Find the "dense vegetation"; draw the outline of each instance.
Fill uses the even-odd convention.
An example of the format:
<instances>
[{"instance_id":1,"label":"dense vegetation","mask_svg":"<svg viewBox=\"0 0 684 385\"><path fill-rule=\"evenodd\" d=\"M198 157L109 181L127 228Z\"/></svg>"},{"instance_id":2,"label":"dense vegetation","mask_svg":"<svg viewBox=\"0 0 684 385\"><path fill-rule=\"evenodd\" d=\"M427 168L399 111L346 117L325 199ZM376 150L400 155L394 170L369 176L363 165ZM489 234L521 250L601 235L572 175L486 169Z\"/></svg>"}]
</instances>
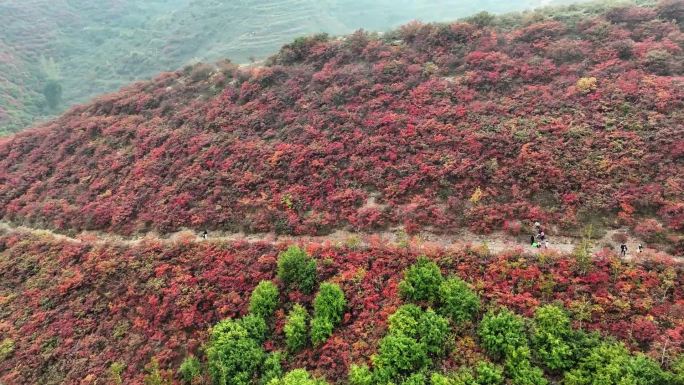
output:
<instances>
[{"instance_id":1,"label":"dense vegetation","mask_svg":"<svg viewBox=\"0 0 684 385\"><path fill-rule=\"evenodd\" d=\"M0 380L5 384L85 384L106 383L145 384L290 384L299 377L335 384L366 385L386 384L475 385L560 383L571 385L598 384L591 379L606 378L602 384L681 384L684 347L684 271L664 257L637 264L624 262L611 253L598 254L587 269L573 257L550 254L524 255L512 252L490 257L470 249L430 250L422 257L405 247L385 246L357 249L308 244L304 249L263 243L175 242L150 241L136 246L76 243L19 233L0 234ZM315 288L309 295L282 281L279 260L295 251L315 261ZM431 294L415 296L425 289Z\"/></svg>"},{"instance_id":2,"label":"dense vegetation","mask_svg":"<svg viewBox=\"0 0 684 385\"><path fill-rule=\"evenodd\" d=\"M243 70L227 63L197 65L180 72L165 74L77 108L53 122L0 141L0 215L8 220L66 231L90 229L129 233L152 230L165 233L182 227L295 234L323 234L342 228L373 232L401 224L409 234L424 229L442 232L465 226L481 233L503 228L514 234L537 219L568 234L591 222L597 232L606 226L626 225L648 243L669 243L673 252L682 253L684 162L682 62L681 2L668 1L655 8L576 9L550 14L541 12L495 19L481 15L467 22L425 25L413 23L381 38L361 32L335 41L322 36L296 40L271 59L270 66Z\"/></svg>"},{"instance_id":3,"label":"dense vegetation","mask_svg":"<svg viewBox=\"0 0 684 385\"><path fill-rule=\"evenodd\" d=\"M323 31L333 34L347 34L358 28L383 31L414 19L435 20L449 20L468 15L483 9L498 12L522 10L554 2L538 0L516 0L505 2L490 0L470 3L454 0L427 1L351 0L320 1L308 0L253 0L231 1L201 0L110 0L94 2L90 0L4 0L0 5L0 135L19 130L39 119L58 114L75 103L83 102L95 95L113 91L135 79L148 78L162 71L175 70L198 60L211 61L228 58L238 63L246 63L252 58L263 58L297 36ZM56 94L50 92L58 85L63 92Z\"/></svg>"}]
</instances>

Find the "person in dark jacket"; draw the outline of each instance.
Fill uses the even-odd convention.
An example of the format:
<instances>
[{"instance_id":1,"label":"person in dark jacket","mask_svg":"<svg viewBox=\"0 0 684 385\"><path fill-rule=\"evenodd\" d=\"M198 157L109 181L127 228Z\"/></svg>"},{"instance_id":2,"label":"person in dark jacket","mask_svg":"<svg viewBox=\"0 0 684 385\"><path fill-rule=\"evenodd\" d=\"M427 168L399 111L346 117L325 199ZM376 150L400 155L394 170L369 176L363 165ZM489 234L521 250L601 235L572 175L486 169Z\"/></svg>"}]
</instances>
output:
<instances>
[{"instance_id":1,"label":"person in dark jacket","mask_svg":"<svg viewBox=\"0 0 684 385\"><path fill-rule=\"evenodd\" d=\"M620 246L620 254L622 258L626 257L627 249L628 249L626 244L624 243L623 242Z\"/></svg>"}]
</instances>

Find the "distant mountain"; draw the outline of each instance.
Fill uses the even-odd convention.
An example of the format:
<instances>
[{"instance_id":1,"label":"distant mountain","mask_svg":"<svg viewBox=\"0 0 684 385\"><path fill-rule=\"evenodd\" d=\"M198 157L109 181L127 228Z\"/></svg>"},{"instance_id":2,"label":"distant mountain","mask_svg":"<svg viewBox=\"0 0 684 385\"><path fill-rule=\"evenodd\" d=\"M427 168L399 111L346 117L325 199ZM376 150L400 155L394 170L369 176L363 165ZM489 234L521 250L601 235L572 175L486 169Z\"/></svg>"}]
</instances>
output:
<instances>
[{"instance_id":1,"label":"distant mountain","mask_svg":"<svg viewBox=\"0 0 684 385\"><path fill-rule=\"evenodd\" d=\"M231 1L203 0L110 0L94 2L89 0L9 0L0 3L0 134L16 131L38 120L58 114L75 103L83 102L95 95L113 91L133 80L147 78L161 71L176 69L199 60L213 61L225 58L241 63L264 58L295 37L319 32L345 34L359 28L382 31L414 19L441 21L467 16L481 10L504 12L534 8L547 2L539 0L490 1L466 2L459 0L421 1L359 0L320 1L310 0L253 0ZM54 88L61 89L61 96Z\"/></svg>"}]
</instances>

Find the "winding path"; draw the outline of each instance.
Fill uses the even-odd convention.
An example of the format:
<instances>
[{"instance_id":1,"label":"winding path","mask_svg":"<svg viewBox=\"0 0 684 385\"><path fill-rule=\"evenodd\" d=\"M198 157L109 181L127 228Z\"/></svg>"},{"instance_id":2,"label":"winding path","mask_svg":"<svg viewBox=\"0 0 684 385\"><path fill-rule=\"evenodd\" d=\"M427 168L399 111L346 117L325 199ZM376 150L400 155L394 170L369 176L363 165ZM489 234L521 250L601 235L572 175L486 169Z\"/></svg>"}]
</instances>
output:
<instances>
[{"instance_id":1,"label":"winding path","mask_svg":"<svg viewBox=\"0 0 684 385\"><path fill-rule=\"evenodd\" d=\"M310 242L355 247L364 247L380 244L390 245L409 244L411 248L418 251L429 248L448 248L460 245L471 245L479 248L485 245L490 252L497 253L507 250L533 251L529 245L514 237L502 232L496 232L486 235L480 235L465 231L447 235L424 232L414 236L407 236L399 229L393 232L383 232L371 234L339 230L325 236L299 236L277 235L273 233L247 234L242 233L210 232L206 240L193 230L184 230L163 235L153 232L130 237L110 233L86 231L74 236L63 235L50 230L19 226L0 220L0 233L27 233L52 237L56 239L70 242L106 245L111 244L134 246L147 241L177 242L182 240L195 242L214 241L230 242L235 241L278 243L306 243ZM550 236L550 250L563 254L571 253L579 242L579 238L560 236ZM597 251L606 245L615 243L612 239L613 235L624 230L610 230L600 239L594 241L593 252ZM631 237L627 243L629 250L635 251L640 241ZM684 257L675 257L675 262L684 263Z\"/></svg>"}]
</instances>

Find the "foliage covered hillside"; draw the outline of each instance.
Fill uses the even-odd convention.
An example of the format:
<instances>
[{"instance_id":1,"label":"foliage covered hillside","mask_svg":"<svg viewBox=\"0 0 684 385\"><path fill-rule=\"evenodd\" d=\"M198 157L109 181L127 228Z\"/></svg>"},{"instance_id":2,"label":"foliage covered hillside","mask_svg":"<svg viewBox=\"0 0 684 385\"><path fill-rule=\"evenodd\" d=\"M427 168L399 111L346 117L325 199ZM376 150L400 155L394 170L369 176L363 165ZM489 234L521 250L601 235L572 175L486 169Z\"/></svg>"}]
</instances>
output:
<instances>
[{"instance_id":1,"label":"foliage covered hillside","mask_svg":"<svg viewBox=\"0 0 684 385\"><path fill-rule=\"evenodd\" d=\"M562 383L569 385L590 384L605 375L605 385L681 385L684 373L684 271L665 259L634 264L621 261L613 254L601 253L589 264L570 257L545 254L534 256L511 252L492 257L469 249L431 250L421 259L411 249L386 246L358 249L310 244L303 249L263 243L169 242L150 241L136 246L79 244L22 233L0 234L0 381L4 384L144 384L168 384L164 379L174 378L174 384L260 384L292 380L286 372L300 368L333 384L370 385L398 384L463 385L531 384ZM617 382L624 377L638 382Z\"/></svg>"},{"instance_id":2,"label":"foliage covered hillside","mask_svg":"<svg viewBox=\"0 0 684 385\"><path fill-rule=\"evenodd\" d=\"M324 35L298 40L284 47L266 67L239 69L229 63L202 64L135 85L75 109L47 125L0 140L0 216L8 220L66 231L93 229L129 233L153 229L165 233L182 227L296 234L319 234L346 227L363 231L375 231L402 224L408 233L424 229L442 232L465 226L482 233L503 227L514 232L524 223L538 219L566 233L592 222L597 227L626 224L649 242L673 244L681 253L684 224L684 118L682 3L669 1L656 8L631 7L610 9L597 14L583 10L492 19L483 15L468 22L436 25L409 24L382 38L359 32L344 39L328 40Z\"/></svg>"},{"instance_id":3,"label":"foliage covered hillside","mask_svg":"<svg viewBox=\"0 0 684 385\"><path fill-rule=\"evenodd\" d=\"M358 28L385 30L414 19L449 20L469 15L484 9L495 12L519 11L556 1L530 0L464 2L459 0L426 1L352 0L315 1L311 0L253 0L231 1L201 0L3 0L0 6L0 135L22 129L38 119L56 115L75 103L83 102L95 95L113 91L134 80L150 77L162 71L174 70L197 60L213 61L228 57L239 63L247 62L251 57L261 58L274 52L283 44L300 35L322 31L334 34L347 34ZM62 92L46 92L46 87L57 84Z\"/></svg>"}]
</instances>

